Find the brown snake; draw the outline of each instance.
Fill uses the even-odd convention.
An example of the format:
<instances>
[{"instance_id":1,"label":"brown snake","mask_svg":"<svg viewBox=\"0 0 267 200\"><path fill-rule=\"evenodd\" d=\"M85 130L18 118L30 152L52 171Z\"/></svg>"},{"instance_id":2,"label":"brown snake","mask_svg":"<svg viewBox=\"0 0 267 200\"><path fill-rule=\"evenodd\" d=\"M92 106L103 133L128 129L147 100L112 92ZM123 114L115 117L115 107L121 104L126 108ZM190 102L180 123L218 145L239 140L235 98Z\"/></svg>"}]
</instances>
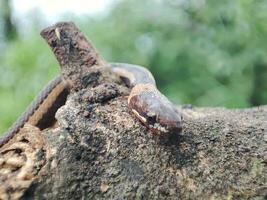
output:
<instances>
[{"instance_id":1,"label":"brown snake","mask_svg":"<svg viewBox=\"0 0 267 200\"><path fill-rule=\"evenodd\" d=\"M153 131L157 133L180 132L181 130L181 114L167 98L157 90L153 76L148 70L140 66L128 64L117 63L113 63L111 69L116 73L132 88L131 92L128 98L128 103L129 107L140 121ZM66 98L69 93L60 76L58 76L48 83L26 110L9 129L0 140L0 147L10 140L24 125L26 123L39 127L41 130L50 126L55 122L54 115L58 108L65 104Z\"/></svg>"}]
</instances>

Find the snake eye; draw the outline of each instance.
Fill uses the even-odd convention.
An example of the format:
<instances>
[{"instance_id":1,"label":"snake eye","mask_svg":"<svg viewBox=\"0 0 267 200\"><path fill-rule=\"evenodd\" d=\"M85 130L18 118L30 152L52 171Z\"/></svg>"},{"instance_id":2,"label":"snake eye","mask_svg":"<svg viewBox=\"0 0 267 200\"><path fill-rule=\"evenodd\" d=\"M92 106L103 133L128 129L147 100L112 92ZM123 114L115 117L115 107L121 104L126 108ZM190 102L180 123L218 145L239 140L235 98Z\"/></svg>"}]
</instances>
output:
<instances>
[{"instance_id":1,"label":"snake eye","mask_svg":"<svg viewBox=\"0 0 267 200\"><path fill-rule=\"evenodd\" d=\"M151 125L155 124L157 121L157 115L154 113L148 112L147 115L147 122Z\"/></svg>"}]
</instances>

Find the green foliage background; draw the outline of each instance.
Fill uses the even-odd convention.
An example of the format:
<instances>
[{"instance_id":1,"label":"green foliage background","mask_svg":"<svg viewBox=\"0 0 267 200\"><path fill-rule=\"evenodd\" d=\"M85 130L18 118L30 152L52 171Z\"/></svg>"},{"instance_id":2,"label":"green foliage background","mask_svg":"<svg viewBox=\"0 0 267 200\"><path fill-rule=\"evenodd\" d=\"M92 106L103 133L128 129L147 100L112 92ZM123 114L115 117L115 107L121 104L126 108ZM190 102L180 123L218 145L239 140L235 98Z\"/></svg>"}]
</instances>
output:
<instances>
[{"instance_id":1,"label":"green foliage background","mask_svg":"<svg viewBox=\"0 0 267 200\"><path fill-rule=\"evenodd\" d=\"M221 1L211 0L163 1L157 0L128 0L126 1L118 1L105 16L88 17L84 16L79 18L68 15L62 16L62 20L73 20L95 45L104 58L110 61L132 63L147 66L155 76L159 89L177 104L192 104L198 106L248 107L267 103L267 62L266 55L267 45L265 41L267 34L267 2L262 0L255 1L247 0L225 0ZM0 133L7 129L25 108L43 86L59 72L58 65L52 53L39 35L40 30L47 25L44 21L37 21L33 19L34 22L30 28L26 30L21 27L23 33L13 41L1 41L0 58Z\"/></svg>"}]
</instances>

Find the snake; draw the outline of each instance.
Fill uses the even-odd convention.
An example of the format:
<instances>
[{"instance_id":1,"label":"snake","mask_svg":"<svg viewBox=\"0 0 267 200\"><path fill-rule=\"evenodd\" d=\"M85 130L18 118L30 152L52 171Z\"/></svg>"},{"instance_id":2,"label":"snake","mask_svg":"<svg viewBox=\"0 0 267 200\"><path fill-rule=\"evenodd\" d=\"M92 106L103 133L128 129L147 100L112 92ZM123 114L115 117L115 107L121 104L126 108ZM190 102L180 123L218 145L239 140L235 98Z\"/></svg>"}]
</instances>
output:
<instances>
[{"instance_id":1,"label":"snake","mask_svg":"<svg viewBox=\"0 0 267 200\"><path fill-rule=\"evenodd\" d=\"M149 70L141 66L131 64L119 63L111 63L111 70L119 76L127 86L131 88L131 91L127 100L128 106L134 115L139 120L154 133L162 134L171 133L179 133L182 129L182 117L181 113L167 97L166 97L157 89L155 79ZM67 86L59 75L47 84L39 93L33 101L0 139L0 147L5 144L18 133L21 128L27 123L37 127L41 130L49 127L56 122L55 114L58 109L65 104L69 91Z\"/></svg>"}]
</instances>

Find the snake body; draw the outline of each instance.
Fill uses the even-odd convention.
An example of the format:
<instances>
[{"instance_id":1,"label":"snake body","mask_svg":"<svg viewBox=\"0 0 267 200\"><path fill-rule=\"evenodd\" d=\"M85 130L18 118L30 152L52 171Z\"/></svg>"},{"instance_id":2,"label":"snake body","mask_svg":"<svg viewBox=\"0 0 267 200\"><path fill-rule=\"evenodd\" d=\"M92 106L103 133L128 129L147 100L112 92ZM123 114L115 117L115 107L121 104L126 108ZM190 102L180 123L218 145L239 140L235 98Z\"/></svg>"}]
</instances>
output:
<instances>
[{"instance_id":1,"label":"snake body","mask_svg":"<svg viewBox=\"0 0 267 200\"><path fill-rule=\"evenodd\" d=\"M181 132L181 122L182 118L180 113L170 101L162 94L157 90L154 78L150 72L143 67L135 65L119 63L113 63L111 66L112 71L120 76L127 86L132 88L132 89L128 98L128 105L132 112L138 119L155 133ZM55 121L55 114L58 108L65 104L67 97L69 93L68 88L60 76L58 76L49 82L28 107L25 111L8 130L0 140L0 147L7 143L24 125L26 123L36 126L42 130L51 126Z\"/></svg>"},{"instance_id":2,"label":"snake body","mask_svg":"<svg viewBox=\"0 0 267 200\"><path fill-rule=\"evenodd\" d=\"M134 114L140 121L154 132L159 134L164 133L170 133L180 132L182 128L181 122L182 120L182 116L178 109L157 89L155 80L153 76L150 71L143 67L135 65L127 64L114 63L112 66L112 70L120 76L132 89L128 98L128 105Z\"/></svg>"}]
</instances>

